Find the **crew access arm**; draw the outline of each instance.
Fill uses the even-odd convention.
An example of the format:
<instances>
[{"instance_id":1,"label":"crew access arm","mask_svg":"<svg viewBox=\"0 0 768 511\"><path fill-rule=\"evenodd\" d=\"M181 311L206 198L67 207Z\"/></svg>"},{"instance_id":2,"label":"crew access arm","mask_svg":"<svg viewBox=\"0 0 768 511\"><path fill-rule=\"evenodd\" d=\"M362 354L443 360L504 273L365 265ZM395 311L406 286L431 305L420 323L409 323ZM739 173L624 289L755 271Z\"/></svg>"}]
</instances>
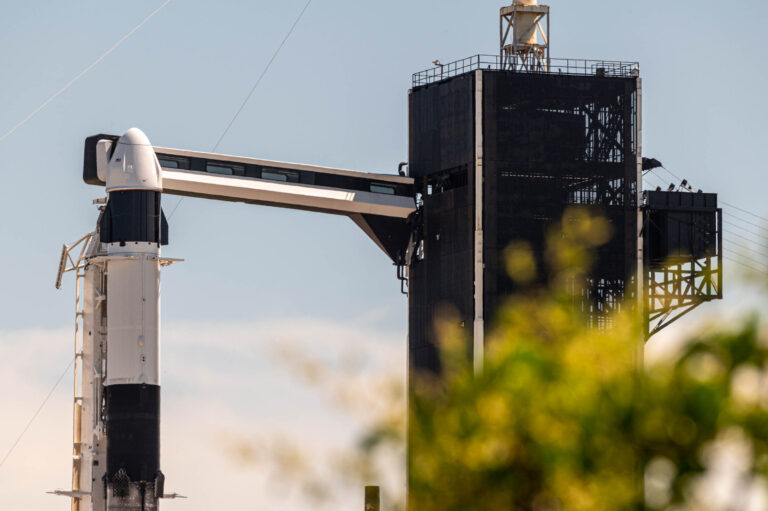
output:
<instances>
[{"instance_id":1,"label":"crew access arm","mask_svg":"<svg viewBox=\"0 0 768 511\"><path fill-rule=\"evenodd\" d=\"M410 177L386 174L379 174L309 165L159 147L153 147L161 167L164 194L168 194L286 208L348 216L398 265L403 265L411 233L407 218L416 211L414 179ZM102 134L87 138L85 144L83 179L88 184L104 186L109 161L120 137Z\"/></svg>"}]
</instances>

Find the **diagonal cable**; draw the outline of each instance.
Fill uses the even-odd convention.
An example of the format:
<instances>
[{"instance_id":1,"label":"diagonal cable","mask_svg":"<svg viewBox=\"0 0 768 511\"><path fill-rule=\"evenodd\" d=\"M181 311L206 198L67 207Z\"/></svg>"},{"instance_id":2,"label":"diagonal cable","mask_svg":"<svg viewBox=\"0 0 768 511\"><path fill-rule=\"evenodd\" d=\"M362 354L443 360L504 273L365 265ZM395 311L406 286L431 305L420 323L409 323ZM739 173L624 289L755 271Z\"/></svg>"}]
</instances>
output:
<instances>
[{"instance_id":1,"label":"diagonal cable","mask_svg":"<svg viewBox=\"0 0 768 511\"><path fill-rule=\"evenodd\" d=\"M740 234L739 234L735 232L729 231L726 233L730 236L735 236L745 241L752 243L757 246L762 248L768 250L768 245L760 243L751 238L749 238Z\"/></svg>"},{"instance_id":2,"label":"diagonal cable","mask_svg":"<svg viewBox=\"0 0 768 511\"><path fill-rule=\"evenodd\" d=\"M218 139L211 152L215 152L245 107L267 73L299 23L303 17L313 0L308 0L304 7L299 14L280 44L275 51L260 75L244 100ZM173 216L186 197L181 197L176 204L168 217L169 221Z\"/></svg>"},{"instance_id":3,"label":"diagonal cable","mask_svg":"<svg viewBox=\"0 0 768 511\"><path fill-rule=\"evenodd\" d=\"M137 25L127 33L111 47L59 90L47 99L39 106L2 136L0 138L0 143L34 117L48 105L85 75L116 49L134 33L138 30L168 4L172 0L167 0L146 17Z\"/></svg>"},{"instance_id":4,"label":"diagonal cable","mask_svg":"<svg viewBox=\"0 0 768 511\"><path fill-rule=\"evenodd\" d=\"M768 218L766 218L751 212L747 210L731 204L721 200L720 202L729 207L737 210L752 216L758 219L768 222Z\"/></svg>"},{"instance_id":5,"label":"diagonal cable","mask_svg":"<svg viewBox=\"0 0 768 511\"><path fill-rule=\"evenodd\" d=\"M246 105L276 59L282 49L292 34L306 12L313 0L308 0L291 27L265 67L248 94L223 132L214 146L211 152L215 152Z\"/></svg>"},{"instance_id":6,"label":"diagonal cable","mask_svg":"<svg viewBox=\"0 0 768 511\"><path fill-rule=\"evenodd\" d=\"M742 231L750 234L764 241L768 241L768 237L765 235L751 230L741 225L731 222L728 220L723 220L723 224L729 225Z\"/></svg>"},{"instance_id":7,"label":"diagonal cable","mask_svg":"<svg viewBox=\"0 0 768 511\"><path fill-rule=\"evenodd\" d=\"M733 245L757 255L761 257L763 257L765 254L754 248L750 247L746 245L732 240L728 238L724 238L724 241L728 243L729 244Z\"/></svg>"},{"instance_id":8,"label":"diagonal cable","mask_svg":"<svg viewBox=\"0 0 768 511\"><path fill-rule=\"evenodd\" d=\"M765 217L740 207L724 201L720 199L721 203L726 206L737 210L747 214L758 219L768 222L768 218ZM681 178L663 166L659 167L667 172L671 176L681 182L683 182ZM650 172L656 176L663 180L655 170L651 168Z\"/></svg>"},{"instance_id":9,"label":"diagonal cable","mask_svg":"<svg viewBox=\"0 0 768 511\"><path fill-rule=\"evenodd\" d=\"M728 260L734 263L749 269L757 273L768 276L768 272L765 271L754 267L750 265L733 258L726 255L725 254L724 259Z\"/></svg>"},{"instance_id":10,"label":"diagonal cable","mask_svg":"<svg viewBox=\"0 0 768 511\"><path fill-rule=\"evenodd\" d=\"M765 267L766 263L765 261L759 261L751 257L747 254L734 250L727 246L726 249L731 256L736 256L740 257L749 262L757 265L760 267Z\"/></svg>"},{"instance_id":11,"label":"diagonal cable","mask_svg":"<svg viewBox=\"0 0 768 511\"><path fill-rule=\"evenodd\" d=\"M65 370L58 379L30 419L22 431L0 462L0 468L4 464L18 445L33 423L58 386L69 371L75 359L74 356L67 366Z\"/></svg>"}]
</instances>

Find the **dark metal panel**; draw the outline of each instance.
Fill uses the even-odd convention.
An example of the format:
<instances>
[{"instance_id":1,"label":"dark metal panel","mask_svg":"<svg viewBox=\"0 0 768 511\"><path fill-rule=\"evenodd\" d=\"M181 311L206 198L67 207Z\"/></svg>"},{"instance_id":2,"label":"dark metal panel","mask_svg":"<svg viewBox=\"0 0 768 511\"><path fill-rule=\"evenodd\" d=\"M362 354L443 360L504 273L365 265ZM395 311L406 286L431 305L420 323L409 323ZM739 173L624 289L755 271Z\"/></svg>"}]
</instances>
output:
<instances>
[{"instance_id":1,"label":"dark metal panel","mask_svg":"<svg viewBox=\"0 0 768 511\"><path fill-rule=\"evenodd\" d=\"M637 157L633 132L636 124L636 84L634 79L486 71L484 75L484 184L485 206L484 223L485 299L487 324L492 325L495 313L505 296L517 290L505 271L504 250L512 241L526 241L533 250L542 281L546 280L547 261L544 253L547 235L568 207L581 205L607 217L613 228L613 239L598 250L596 265L582 294L586 301L577 305L597 325L620 303L634 272L637 243L636 165Z\"/></svg>"},{"instance_id":2,"label":"dark metal panel","mask_svg":"<svg viewBox=\"0 0 768 511\"><path fill-rule=\"evenodd\" d=\"M375 240L379 246L383 249L395 264L404 264L405 256L411 233L411 228L407 219L393 218L374 215L364 215L361 216L367 227L366 232L370 231L375 236Z\"/></svg>"},{"instance_id":3,"label":"dark metal panel","mask_svg":"<svg viewBox=\"0 0 768 511\"><path fill-rule=\"evenodd\" d=\"M100 134L86 138L84 146L83 180L88 184L104 186L106 184L98 178L96 156L96 147L99 141L104 140L109 140L115 143L121 137L117 136L104 134Z\"/></svg>"},{"instance_id":4,"label":"dark metal panel","mask_svg":"<svg viewBox=\"0 0 768 511\"><path fill-rule=\"evenodd\" d=\"M111 385L104 388L105 395L106 433L109 440L107 444L107 478L111 480L121 468L125 471L131 481L154 481L160 468L160 387L152 385Z\"/></svg>"},{"instance_id":5,"label":"dark metal panel","mask_svg":"<svg viewBox=\"0 0 768 511\"><path fill-rule=\"evenodd\" d=\"M718 195L713 193L666 192L664 191L645 191L645 202L647 207L652 210L669 210L694 211L700 211L711 212L717 209L718 205Z\"/></svg>"},{"instance_id":6,"label":"dark metal panel","mask_svg":"<svg viewBox=\"0 0 768 511\"><path fill-rule=\"evenodd\" d=\"M644 196L644 248L645 282L649 335L655 334L701 304L723 298L723 247L722 210L717 207L717 196L713 194L679 192L645 191Z\"/></svg>"},{"instance_id":7,"label":"dark metal panel","mask_svg":"<svg viewBox=\"0 0 768 511\"><path fill-rule=\"evenodd\" d=\"M474 197L474 74L468 74L411 91L409 102L409 174L416 179L416 190L421 198L423 209L416 227L418 250L409 265L409 343L411 366L414 370L439 371L439 361L434 322L439 315L447 315L470 331L474 314L473 233Z\"/></svg>"},{"instance_id":8,"label":"dark metal panel","mask_svg":"<svg viewBox=\"0 0 768 511\"><path fill-rule=\"evenodd\" d=\"M121 190L109 192L109 199L104 213L100 219L100 235L102 243L110 243L147 242L167 244L168 230L161 208L161 192L134 190Z\"/></svg>"},{"instance_id":9,"label":"dark metal panel","mask_svg":"<svg viewBox=\"0 0 768 511\"><path fill-rule=\"evenodd\" d=\"M409 97L409 174L413 177L421 177L471 163L474 156L474 100L473 96L474 88L473 75L463 75L435 84L413 90Z\"/></svg>"},{"instance_id":10,"label":"dark metal panel","mask_svg":"<svg viewBox=\"0 0 768 511\"><path fill-rule=\"evenodd\" d=\"M467 186L424 198L423 241L423 259L414 261L410 266L411 278L409 282L410 298L410 342L413 347L437 344L434 329L434 320L441 314L449 314L460 323L471 325L474 312L473 287L472 213L474 205L466 198L471 187Z\"/></svg>"},{"instance_id":11,"label":"dark metal panel","mask_svg":"<svg viewBox=\"0 0 768 511\"><path fill-rule=\"evenodd\" d=\"M416 375L426 373L438 374L441 370L441 362L438 348L434 345L426 345L412 349L410 353L410 365L411 369Z\"/></svg>"},{"instance_id":12,"label":"dark metal panel","mask_svg":"<svg viewBox=\"0 0 768 511\"><path fill-rule=\"evenodd\" d=\"M677 192L649 191L645 192L647 219L645 227L646 245L646 259L652 269L659 269L670 264L677 264L685 261L716 257L718 252L718 219L717 194Z\"/></svg>"}]
</instances>

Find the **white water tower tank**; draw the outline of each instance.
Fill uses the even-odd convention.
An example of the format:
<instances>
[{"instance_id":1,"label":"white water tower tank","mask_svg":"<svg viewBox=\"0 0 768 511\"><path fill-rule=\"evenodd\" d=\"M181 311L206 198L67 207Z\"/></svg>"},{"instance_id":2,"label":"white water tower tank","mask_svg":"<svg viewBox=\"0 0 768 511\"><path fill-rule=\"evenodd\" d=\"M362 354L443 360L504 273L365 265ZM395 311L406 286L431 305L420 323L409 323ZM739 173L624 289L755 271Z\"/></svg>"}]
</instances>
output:
<instances>
[{"instance_id":1,"label":"white water tower tank","mask_svg":"<svg viewBox=\"0 0 768 511\"><path fill-rule=\"evenodd\" d=\"M514 4L500 8L500 55L501 69L522 69L540 72L548 70L550 65L549 48L550 5L539 4L537 0L514 0Z\"/></svg>"},{"instance_id":2,"label":"white water tower tank","mask_svg":"<svg viewBox=\"0 0 768 511\"><path fill-rule=\"evenodd\" d=\"M537 23L541 16L536 12L527 12L523 9L516 12L516 22L514 26L514 31L513 38L515 46L534 46L538 44ZM537 0L518 0L514 2L514 6L519 7L538 6Z\"/></svg>"}]
</instances>

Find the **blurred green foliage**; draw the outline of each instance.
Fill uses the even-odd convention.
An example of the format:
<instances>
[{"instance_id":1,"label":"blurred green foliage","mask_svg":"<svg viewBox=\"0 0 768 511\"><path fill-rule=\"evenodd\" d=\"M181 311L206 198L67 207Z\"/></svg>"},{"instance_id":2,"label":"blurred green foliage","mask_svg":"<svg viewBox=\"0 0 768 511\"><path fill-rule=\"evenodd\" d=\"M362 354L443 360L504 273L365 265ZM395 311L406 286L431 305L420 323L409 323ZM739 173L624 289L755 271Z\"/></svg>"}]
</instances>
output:
<instances>
[{"instance_id":1,"label":"blurred green foliage","mask_svg":"<svg viewBox=\"0 0 768 511\"><path fill-rule=\"evenodd\" d=\"M583 210L568 211L561 226L551 232L547 257L548 286L535 286L536 260L525 243L514 244L508 251L508 270L523 290L506 304L487 342L484 371L475 375L463 331L449 314L436 324L442 343L442 376L422 375L410 384L408 432L408 504L411 511L471 511L478 510L587 511L659 509L744 509L753 489L765 484L768 473L768 345L755 317L738 325L691 337L677 356L643 367L644 328L640 317L629 307L611 319L605 328L595 329L573 305L573 282L587 276L594 249L611 237L609 224ZM406 441L385 425L374 429L360 446L369 456L386 443ZM712 475L717 458L740 452L739 474ZM733 493L718 501L718 489Z\"/></svg>"},{"instance_id":2,"label":"blurred green foliage","mask_svg":"<svg viewBox=\"0 0 768 511\"><path fill-rule=\"evenodd\" d=\"M490 342L483 373L475 376L457 331L444 324L445 379L428 379L413 387L410 397L408 470L411 510L574 510L666 509L696 500L694 484L707 470L706 451L723 438L741 440L749 448L749 475L768 477L768 394L766 366L768 351L754 320L733 331L716 332L693 340L678 358L637 371L637 346L643 331L629 315L617 319L602 333L584 325L581 317L561 301L542 295L512 301Z\"/></svg>"},{"instance_id":3,"label":"blurred green foliage","mask_svg":"<svg viewBox=\"0 0 768 511\"><path fill-rule=\"evenodd\" d=\"M396 378L374 381L359 371L356 378L295 353L287 358L313 387L326 389L338 404L364 417L368 426L355 451L339 457L324 474L297 474L297 470L281 471L305 487L325 490L311 495L316 501L327 501L335 480L345 485L383 484L383 509L403 510L407 497L409 511L612 511L616 510L737 511L768 510L768 341L758 315L690 333L673 355L650 362L643 360L645 326L637 308L628 303L596 329L580 311L582 280L588 278L596 249L611 238L611 223L585 209L573 209L548 233L546 254L534 254L529 243L513 243L506 252L507 270L520 289L504 306L487 338L483 372L477 375L469 357L471 341L449 312L435 322L441 345L442 375L418 374L409 382L407 428L403 426L406 406L402 382ZM408 494L397 476L407 462Z\"/></svg>"}]
</instances>

